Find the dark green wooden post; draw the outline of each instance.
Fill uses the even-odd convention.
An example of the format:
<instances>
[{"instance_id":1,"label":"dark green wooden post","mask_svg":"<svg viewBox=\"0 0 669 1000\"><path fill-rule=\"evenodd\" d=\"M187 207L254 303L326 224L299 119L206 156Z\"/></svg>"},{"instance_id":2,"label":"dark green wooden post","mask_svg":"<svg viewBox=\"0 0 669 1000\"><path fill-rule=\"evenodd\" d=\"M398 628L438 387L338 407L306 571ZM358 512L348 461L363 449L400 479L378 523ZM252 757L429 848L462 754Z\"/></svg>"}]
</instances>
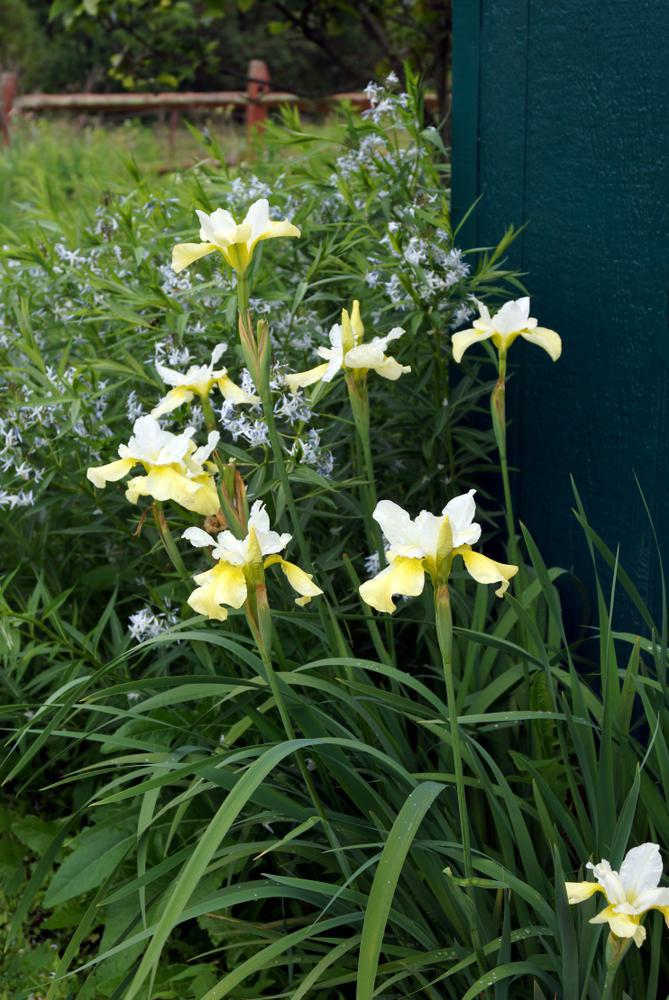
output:
<instances>
[{"instance_id":1,"label":"dark green wooden post","mask_svg":"<svg viewBox=\"0 0 669 1000\"><path fill-rule=\"evenodd\" d=\"M668 181L669 113L666 43L669 35L669 4L664 0L550 0L453 0L453 211L456 222L477 196L482 204L463 229L461 245L478 246L495 243L508 223L529 223L510 254L513 263L527 273L526 283L533 296L532 314L563 335L564 357L555 365L540 351L519 341L511 351L514 373L510 459L520 470L514 479L519 515L537 537L549 562L587 572L586 547L573 515L569 474L573 474L594 526L611 546L621 543L621 558L647 599L656 604L660 589L652 538L633 476L636 472L654 518L661 544L669 551L669 483Z\"/></svg>"}]
</instances>

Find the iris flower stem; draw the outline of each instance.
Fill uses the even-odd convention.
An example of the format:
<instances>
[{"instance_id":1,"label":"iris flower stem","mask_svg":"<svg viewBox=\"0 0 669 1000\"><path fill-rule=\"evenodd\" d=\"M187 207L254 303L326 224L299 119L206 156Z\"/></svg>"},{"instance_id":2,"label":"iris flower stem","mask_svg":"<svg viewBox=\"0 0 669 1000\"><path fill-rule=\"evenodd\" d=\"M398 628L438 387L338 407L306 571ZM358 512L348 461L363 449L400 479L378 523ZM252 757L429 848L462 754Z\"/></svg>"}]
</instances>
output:
<instances>
[{"instance_id":1,"label":"iris flower stem","mask_svg":"<svg viewBox=\"0 0 669 1000\"><path fill-rule=\"evenodd\" d=\"M309 572L313 573L313 565L300 520L286 465L282 444L274 416L274 404L270 382L271 360L271 343L269 329L266 323L261 336L254 335L251 317L248 310L249 292L247 282L244 276L238 279L239 330L243 349L261 401L275 468L281 487L302 561ZM325 631L329 631L341 655L346 656L349 651L341 629L331 609L319 601L319 615ZM329 593L334 597L331 583L327 581Z\"/></svg>"},{"instance_id":2,"label":"iris flower stem","mask_svg":"<svg viewBox=\"0 0 669 1000\"><path fill-rule=\"evenodd\" d=\"M297 541L301 557L307 566L311 569L311 560L309 550L303 533L284 458L283 449L274 418L272 397L270 387L259 387L275 466L292 523L293 533Z\"/></svg>"},{"instance_id":3,"label":"iris flower stem","mask_svg":"<svg viewBox=\"0 0 669 1000\"><path fill-rule=\"evenodd\" d=\"M622 939L611 933L608 937L606 947L606 956L607 970L603 990L601 996L601 1000L613 1000L615 981L618 970L625 955L631 944L631 938Z\"/></svg>"},{"instance_id":4,"label":"iris flower stem","mask_svg":"<svg viewBox=\"0 0 669 1000\"><path fill-rule=\"evenodd\" d=\"M368 391L366 376L356 379L355 374L347 374L346 383L359 446L356 450L356 458L358 462L362 451L362 469L358 470L367 480L361 491L365 520L365 524L370 551L378 554L381 568L385 563L385 553L380 529L373 516L377 503L376 482L370 436L370 413ZM385 631L386 645L393 660L395 656L395 646L394 635L391 624L387 621Z\"/></svg>"},{"instance_id":5,"label":"iris flower stem","mask_svg":"<svg viewBox=\"0 0 669 1000\"><path fill-rule=\"evenodd\" d=\"M441 583L435 587L435 619L438 641L441 655L447 695L457 798L463 849L465 878L471 878L473 873L471 857L470 829L464 781L464 777L453 672L452 657L453 633L452 615L448 583Z\"/></svg>"},{"instance_id":6,"label":"iris flower stem","mask_svg":"<svg viewBox=\"0 0 669 1000\"><path fill-rule=\"evenodd\" d=\"M257 622L247 605L247 618L266 673L266 677L282 723L286 737L290 741L296 740L297 736L281 690L281 686L272 662L271 647L273 640L273 632L270 609L266 597L264 585L256 590L256 606ZM328 840L340 863L345 876L350 878L351 870L345 855L341 849L341 845L332 828L308 768L300 751L296 751L295 755L300 774L311 799L313 806L321 821ZM260 625L262 620L264 628Z\"/></svg>"},{"instance_id":7,"label":"iris flower stem","mask_svg":"<svg viewBox=\"0 0 669 1000\"><path fill-rule=\"evenodd\" d=\"M163 503L156 500L153 504L153 508L154 520L162 543L174 567L179 575L183 577L188 577L188 573L171 531L170 527L164 512Z\"/></svg>"},{"instance_id":8,"label":"iris flower stem","mask_svg":"<svg viewBox=\"0 0 669 1000\"><path fill-rule=\"evenodd\" d=\"M237 288L240 331L243 327L246 343L253 343L256 355L253 374L257 383L256 387L260 396L275 467L284 495L284 499L290 515L293 531L303 560L311 569L311 559L300 522L284 458L283 449L274 417L272 391L269 382L270 358L260 358L257 338L253 334L250 315L248 311L249 295L248 278L244 275L238 275ZM269 331L267 331L266 350L270 352Z\"/></svg>"},{"instance_id":9,"label":"iris flower stem","mask_svg":"<svg viewBox=\"0 0 669 1000\"><path fill-rule=\"evenodd\" d=\"M237 293L239 313L242 316L246 315L249 307L249 303L250 293L248 279L246 273L241 274L237 273Z\"/></svg>"},{"instance_id":10,"label":"iris flower stem","mask_svg":"<svg viewBox=\"0 0 669 1000\"><path fill-rule=\"evenodd\" d=\"M618 969L618 964L612 965L614 966L608 965L603 991L601 995L601 1000L612 1000L613 997L614 983Z\"/></svg>"},{"instance_id":11,"label":"iris flower stem","mask_svg":"<svg viewBox=\"0 0 669 1000\"><path fill-rule=\"evenodd\" d=\"M503 487L505 521L511 562L520 567L519 550L514 517L508 466L507 451L506 394L506 351L499 351L499 372L498 379L491 396L491 411L493 427L499 456Z\"/></svg>"},{"instance_id":12,"label":"iris flower stem","mask_svg":"<svg viewBox=\"0 0 669 1000\"><path fill-rule=\"evenodd\" d=\"M362 455L362 469L357 470L366 481L361 491L365 514L365 522L371 547L378 553L383 566L384 558L384 551L380 532L373 518L373 513L377 504L377 499L374 466L370 438L370 416L368 390L365 376L361 379L352 374L347 374L346 381L350 403Z\"/></svg>"},{"instance_id":13,"label":"iris flower stem","mask_svg":"<svg viewBox=\"0 0 669 1000\"><path fill-rule=\"evenodd\" d=\"M457 798L463 850L464 874L467 881L473 878L473 869L471 857L471 834L465 787L452 660L453 632L452 614L448 584L443 582L435 585L435 619L438 641L442 660L447 696ZM485 971L486 965L479 932L476 922L476 908L471 883L466 887L467 901L467 916L472 943L481 972Z\"/></svg>"},{"instance_id":14,"label":"iris flower stem","mask_svg":"<svg viewBox=\"0 0 669 1000\"><path fill-rule=\"evenodd\" d=\"M208 396L204 395L201 399L202 408L206 427L209 432L217 430L217 423L212 404Z\"/></svg>"},{"instance_id":15,"label":"iris flower stem","mask_svg":"<svg viewBox=\"0 0 669 1000\"><path fill-rule=\"evenodd\" d=\"M257 387L261 398L275 465L290 518L294 536L297 542L302 562L309 572L313 574L314 570L310 554L302 528L284 458L283 449L274 418L271 389L268 384ZM342 632L331 609L319 602L319 612L324 628L330 631L339 649L340 655L347 655L348 651ZM328 579L327 584L331 596L332 590Z\"/></svg>"}]
</instances>

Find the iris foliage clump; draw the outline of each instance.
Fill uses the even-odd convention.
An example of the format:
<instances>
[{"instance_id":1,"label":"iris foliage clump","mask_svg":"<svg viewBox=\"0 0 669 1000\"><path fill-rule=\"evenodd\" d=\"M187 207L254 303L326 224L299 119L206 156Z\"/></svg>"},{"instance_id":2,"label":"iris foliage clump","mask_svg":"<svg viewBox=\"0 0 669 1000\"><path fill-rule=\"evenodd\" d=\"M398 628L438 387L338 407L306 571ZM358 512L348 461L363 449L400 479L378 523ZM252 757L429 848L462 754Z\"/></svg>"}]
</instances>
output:
<instances>
[{"instance_id":1,"label":"iris foliage clump","mask_svg":"<svg viewBox=\"0 0 669 1000\"><path fill-rule=\"evenodd\" d=\"M326 134L312 134L291 111L269 129L254 162L229 170L212 134L202 133L203 160L175 176L144 174L134 161L50 153L33 148L33 169L0 173L16 214L0 233L0 512L5 573L0 594L5 798L0 820L8 949L1 983L8 995L92 998L443 998L654 997L667 982L659 908L665 914L660 878L654 842L669 845L665 620L656 623L615 556L590 527L577 493L575 510L594 561L595 621L583 636L563 621L559 584L565 572L545 565L528 529L514 521L506 441L507 347L514 364L551 364L524 339L559 357L560 339L531 319L521 280L503 263L513 230L495 248L462 248L450 219L448 165L439 133L423 121L419 86L400 94L393 82L370 90L372 112L344 118ZM594 923L599 889L579 888L588 860L618 866L640 844L627 865L624 900L606 882L608 940ZM643 628L635 635L617 618L616 592L624 589ZM174 244L196 244L199 236L212 252L176 251Z\"/></svg>"}]
</instances>

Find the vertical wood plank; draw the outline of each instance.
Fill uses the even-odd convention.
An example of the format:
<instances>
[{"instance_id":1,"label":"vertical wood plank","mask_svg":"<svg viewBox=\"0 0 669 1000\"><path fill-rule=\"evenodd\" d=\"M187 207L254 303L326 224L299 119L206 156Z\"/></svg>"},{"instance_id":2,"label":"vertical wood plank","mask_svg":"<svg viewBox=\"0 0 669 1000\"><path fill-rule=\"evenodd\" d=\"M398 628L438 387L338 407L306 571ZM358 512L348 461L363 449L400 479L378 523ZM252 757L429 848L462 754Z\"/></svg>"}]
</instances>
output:
<instances>
[{"instance_id":1,"label":"vertical wood plank","mask_svg":"<svg viewBox=\"0 0 669 1000\"><path fill-rule=\"evenodd\" d=\"M478 196L479 118L479 75L481 10L482 0L452 0L453 39L457 39L457 45L452 45L452 69L453 79L459 82L458 114L453 116L451 127L452 145L458 156L458 169L452 174L452 191L451 204L453 220L461 221ZM463 225L458 240L461 245L472 246L477 245L477 213L472 213Z\"/></svg>"},{"instance_id":2,"label":"vertical wood plank","mask_svg":"<svg viewBox=\"0 0 669 1000\"><path fill-rule=\"evenodd\" d=\"M669 339L667 328L669 215L667 208L669 126L665 42L669 29L669 5L662 0L607 0L593 5L576 0L481 0L480 38L478 194L483 195L478 224L478 243L494 243L507 223L529 223L521 241L512 251L513 262L527 272L526 282L533 295L533 314L563 335L564 355L556 365L535 348L519 342L513 349L514 374L510 409L513 421L511 461L521 468L516 480L518 509L550 561L589 575L582 536L571 515L570 473L574 475L594 526L612 546L621 543L621 557L648 600L658 602L658 577L651 537L633 477L637 472L665 546L669 538ZM454 64L454 185L460 169L468 170L469 152L460 160L458 117L469 113L470 96L461 96L468 77L460 78ZM455 33L454 52L462 42Z\"/></svg>"}]
</instances>

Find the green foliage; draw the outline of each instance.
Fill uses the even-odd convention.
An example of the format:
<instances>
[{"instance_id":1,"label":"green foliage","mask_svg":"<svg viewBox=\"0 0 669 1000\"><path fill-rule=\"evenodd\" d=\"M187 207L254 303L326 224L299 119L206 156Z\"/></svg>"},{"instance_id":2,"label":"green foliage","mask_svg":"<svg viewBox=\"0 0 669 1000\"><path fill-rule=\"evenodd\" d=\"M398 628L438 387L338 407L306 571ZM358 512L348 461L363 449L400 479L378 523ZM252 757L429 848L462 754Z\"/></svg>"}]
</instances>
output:
<instances>
[{"instance_id":1,"label":"green foliage","mask_svg":"<svg viewBox=\"0 0 669 1000\"><path fill-rule=\"evenodd\" d=\"M449 217L448 172L439 136L421 120L419 90L411 79L409 94L375 93L376 110L364 120L347 114L324 135L310 133L292 110L268 130L264 148L232 174L214 133L200 135L206 154L191 170L169 177L146 171L100 136L77 149L50 148L45 135L0 163L0 188L15 209L3 216L0 299L3 554L11 568L0 590L5 786L16 800L0 817L1 873L10 946L2 974L20 997L224 998L472 998L601 997L605 974L602 929L588 923L597 901L569 908L562 883L582 876L586 860L607 857L617 867L627 846L646 840L669 844L665 626L655 624L606 543L594 534L576 494L577 513L594 560L595 620L583 635L565 627L560 600L568 574L545 566L528 530L522 529L523 567L503 602L456 568L451 576L455 705L449 706L430 593L402 604L393 618L374 616L355 593L372 548L366 514L370 472L359 452L343 378L294 399L282 389L282 374L309 367L344 305L359 297L368 335L405 327L394 354L413 371L394 383L370 376L371 449L376 491L412 510L440 510L449 497L477 485L488 550L505 548L495 527L500 489L487 403L496 372L484 360L452 370L450 332L472 315L472 296L498 302L522 286L503 263L511 232L494 248L459 251ZM231 410L215 399L223 460L234 460L252 499L263 498L278 530L292 531L291 496L323 596L301 609L268 572L275 641L272 660L276 687L240 611L221 624L195 617L185 603L204 560L178 537L199 519L171 504L164 508L185 573L171 562L157 511L128 505L120 483L94 492L85 469L113 460L134 419L164 392L154 361L206 363L217 342L229 343L222 362L242 381L234 277L211 256L176 277L167 265L173 243L198 237L194 210L228 206L237 217L267 193L276 217L296 221L303 238L260 243L250 274L252 312L269 320L277 366L272 373L279 450L268 445L262 409ZM624 960L617 983L634 997L654 997L668 975L659 914L649 914L647 944ZM472 848L472 876L466 876L449 708L457 712ZM615 611L620 590L639 607L645 631L632 636ZM174 411L163 422L176 431L206 419L196 406ZM520 344L514 348L527 364L550 363Z\"/></svg>"},{"instance_id":2,"label":"green foliage","mask_svg":"<svg viewBox=\"0 0 669 1000\"><path fill-rule=\"evenodd\" d=\"M353 6L335 4L324 19L322 10L305 10L325 6L310 4L300 13L295 4L251 3L238 0L183 0L167 3L144 0L55 0L50 6L50 36L59 44L89 45L95 53L95 62L84 55L89 74L95 65L95 88L110 89L244 89L251 58L263 59L268 63L276 90L293 90L306 95L322 95L338 88L361 87L370 79L384 54L378 40L370 36ZM70 84L82 77L76 63L61 68L70 74ZM331 58L326 66L323 62L323 45ZM309 15L303 23L302 13Z\"/></svg>"},{"instance_id":3,"label":"green foliage","mask_svg":"<svg viewBox=\"0 0 669 1000\"><path fill-rule=\"evenodd\" d=\"M401 77L404 62L421 71L440 96L441 116L445 115L451 24L449 0L417 0L409 5L398 0L361 0L353 5L336 0L293 0L289 3L254 0L63 0L53 0L49 9L51 43L77 46L96 87L138 89L239 89L245 86L249 61L254 58L268 62L275 88L318 97L338 89L359 89L377 74L393 70ZM71 62L60 70L70 72L70 84L81 78L80 64Z\"/></svg>"},{"instance_id":4,"label":"green foliage","mask_svg":"<svg viewBox=\"0 0 669 1000\"><path fill-rule=\"evenodd\" d=\"M46 45L34 13L23 0L0 0L0 24L2 24L2 33L0 37L0 68L5 71L19 72L29 86L38 77L37 72L39 55Z\"/></svg>"}]
</instances>

